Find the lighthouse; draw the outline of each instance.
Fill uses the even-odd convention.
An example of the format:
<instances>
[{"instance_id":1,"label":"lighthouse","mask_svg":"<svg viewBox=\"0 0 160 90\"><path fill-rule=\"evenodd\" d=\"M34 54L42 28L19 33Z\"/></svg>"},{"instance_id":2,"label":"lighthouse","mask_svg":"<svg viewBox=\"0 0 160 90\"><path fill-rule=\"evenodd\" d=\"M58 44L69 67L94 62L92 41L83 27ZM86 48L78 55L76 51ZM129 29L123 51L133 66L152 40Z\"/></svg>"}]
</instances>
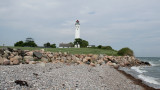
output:
<instances>
[{"instance_id":1,"label":"lighthouse","mask_svg":"<svg viewBox=\"0 0 160 90\"><path fill-rule=\"evenodd\" d=\"M76 39L80 38L80 24L78 19L75 24L75 39Z\"/></svg>"},{"instance_id":2,"label":"lighthouse","mask_svg":"<svg viewBox=\"0 0 160 90\"><path fill-rule=\"evenodd\" d=\"M79 39L80 37L80 24L78 19L75 24L75 39ZM75 46L75 48L80 48L80 44L78 42Z\"/></svg>"}]
</instances>

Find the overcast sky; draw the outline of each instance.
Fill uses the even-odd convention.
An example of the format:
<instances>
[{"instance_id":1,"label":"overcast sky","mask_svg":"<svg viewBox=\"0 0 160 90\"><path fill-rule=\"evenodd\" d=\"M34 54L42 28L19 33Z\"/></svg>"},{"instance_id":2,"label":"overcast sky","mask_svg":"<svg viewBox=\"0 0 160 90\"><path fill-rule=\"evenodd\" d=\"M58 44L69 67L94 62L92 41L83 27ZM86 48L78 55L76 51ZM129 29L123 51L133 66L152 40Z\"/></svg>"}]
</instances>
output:
<instances>
[{"instance_id":1,"label":"overcast sky","mask_svg":"<svg viewBox=\"0 0 160 90\"><path fill-rule=\"evenodd\" d=\"M66 43L74 41L75 25L75 21L78 19L81 25L81 38L87 40L92 45L102 45L106 46L111 45L114 49L118 50L124 47L129 47L134 51L136 56L146 56L151 57L160 56L160 0L0 0L0 47L4 44L8 46L13 46L15 42L22 40L24 41L28 37L32 37L39 46L42 46L45 42L56 43L58 47L58 45L62 42Z\"/></svg>"}]
</instances>

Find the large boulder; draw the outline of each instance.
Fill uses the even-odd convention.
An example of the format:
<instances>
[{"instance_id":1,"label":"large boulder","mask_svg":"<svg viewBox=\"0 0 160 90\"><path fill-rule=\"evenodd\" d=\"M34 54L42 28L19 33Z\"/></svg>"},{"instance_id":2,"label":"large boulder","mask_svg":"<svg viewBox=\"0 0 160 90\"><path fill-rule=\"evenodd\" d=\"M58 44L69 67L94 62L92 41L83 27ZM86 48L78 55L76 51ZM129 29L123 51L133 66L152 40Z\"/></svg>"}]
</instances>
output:
<instances>
[{"instance_id":1,"label":"large boulder","mask_svg":"<svg viewBox=\"0 0 160 90\"><path fill-rule=\"evenodd\" d=\"M38 57L36 58L41 59L42 57L42 53L38 52L33 52L33 56Z\"/></svg>"},{"instance_id":2,"label":"large boulder","mask_svg":"<svg viewBox=\"0 0 160 90\"><path fill-rule=\"evenodd\" d=\"M31 56L24 56L24 60L27 61L25 60L33 61L35 59Z\"/></svg>"}]
</instances>

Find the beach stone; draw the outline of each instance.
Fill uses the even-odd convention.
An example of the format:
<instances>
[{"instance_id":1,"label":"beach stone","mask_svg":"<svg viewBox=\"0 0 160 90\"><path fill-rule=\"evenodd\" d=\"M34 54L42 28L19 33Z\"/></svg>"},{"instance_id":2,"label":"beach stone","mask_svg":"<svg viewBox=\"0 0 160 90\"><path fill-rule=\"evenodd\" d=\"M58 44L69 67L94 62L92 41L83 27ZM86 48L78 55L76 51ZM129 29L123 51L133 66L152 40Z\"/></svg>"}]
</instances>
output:
<instances>
[{"instance_id":1,"label":"beach stone","mask_svg":"<svg viewBox=\"0 0 160 90\"><path fill-rule=\"evenodd\" d=\"M50 58L52 58L54 56L51 54L46 55Z\"/></svg>"},{"instance_id":2,"label":"beach stone","mask_svg":"<svg viewBox=\"0 0 160 90\"><path fill-rule=\"evenodd\" d=\"M4 60L0 55L0 65L2 65L4 61Z\"/></svg>"},{"instance_id":3,"label":"beach stone","mask_svg":"<svg viewBox=\"0 0 160 90\"><path fill-rule=\"evenodd\" d=\"M33 61L35 59L31 56L24 56L24 60L27 61L25 60Z\"/></svg>"},{"instance_id":4,"label":"beach stone","mask_svg":"<svg viewBox=\"0 0 160 90\"><path fill-rule=\"evenodd\" d=\"M43 62L48 63L49 62L47 58L42 57L41 60Z\"/></svg>"},{"instance_id":5,"label":"beach stone","mask_svg":"<svg viewBox=\"0 0 160 90\"><path fill-rule=\"evenodd\" d=\"M93 55L92 58L92 60L97 60L99 56L97 55Z\"/></svg>"},{"instance_id":6,"label":"beach stone","mask_svg":"<svg viewBox=\"0 0 160 90\"><path fill-rule=\"evenodd\" d=\"M13 62L13 65L18 65L19 64L19 60L17 59L16 58Z\"/></svg>"},{"instance_id":7,"label":"beach stone","mask_svg":"<svg viewBox=\"0 0 160 90\"><path fill-rule=\"evenodd\" d=\"M45 53L43 52L46 50L42 49L40 51L41 53Z\"/></svg>"},{"instance_id":8,"label":"beach stone","mask_svg":"<svg viewBox=\"0 0 160 90\"><path fill-rule=\"evenodd\" d=\"M4 50L0 49L0 54L3 55L4 54Z\"/></svg>"},{"instance_id":9,"label":"beach stone","mask_svg":"<svg viewBox=\"0 0 160 90\"><path fill-rule=\"evenodd\" d=\"M27 54L25 55L29 56L33 56L33 51L30 51L25 53Z\"/></svg>"},{"instance_id":10,"label":"beach stone","mask_svg":"<svg viewBox=\"0 0 160 90\"><path fill-rule=\"evenodd\" d=\"M42 53L38 52L33 52L33 56L38 57L36 58L41 59L42 57Z\"/></svg>"},{"instance_id":11,"label":"beach stone","mask_svg":"<svg viewBox=\"0 0 160 90\"><path fill-rule=\"evenodd\" d=\"M29 61L29 64L36 64L36 62L34 61Z\"/></svg>"},{"instance_id":12,"label":"beach stone","mask_svg":"<svg viewBox=\"0 0 160 90\"><path fill-rule=\"evenodd\" d=\"M10 60L6 59L7 58L3 58L4 60L3 65L10 65Z\"/></svg>"}]
</instances>

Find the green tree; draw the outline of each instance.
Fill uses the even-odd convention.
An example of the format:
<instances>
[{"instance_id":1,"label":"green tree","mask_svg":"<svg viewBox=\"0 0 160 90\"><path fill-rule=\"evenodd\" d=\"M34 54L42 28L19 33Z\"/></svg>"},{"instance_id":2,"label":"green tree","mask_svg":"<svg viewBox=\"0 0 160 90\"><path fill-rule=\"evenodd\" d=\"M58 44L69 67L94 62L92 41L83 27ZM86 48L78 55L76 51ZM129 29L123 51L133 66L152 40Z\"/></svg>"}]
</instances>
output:
<instances>
[{"instance_id":1,"label":"green tree","mask_svg":"<svg viewBox=\"0 0 160 90\"><path fill-rule=\"evenodd\" d=\"M128 56L126 55L130 56L134 56L134 54L133 50L129 49L131 48L125 47L127 48L123 48L119 50L117 54L123 56Z\"/></svg>"},{"instance_id":2,"label":"green tree","mask_svg":"<svg viewBox=\"0 0 160 90\"><path fill-rule=\"evenodd\" d=\"M27 41L29 42L25 42L24 45L24 46L29 47L37 47L37 44L33 41Z\"/></svg>"},{"instance_id":3,"label":"green tree","mask_svg":"<svg viewBox=\"0 0 160 90\"><path fill-rule=\"evenodd\" d=\"M44 47L51 47L51 44L48 42L44 44Z\"/></svg>"},{"instance_id":4,"label":"green tree","mask_svg":"<svg viewBox=\"0 0 160 90\"><path fill-rule=\"evenodd\" d=\"M102 45L99 45L98 48L101 49L102 47Z\"/></svg>"},{"instance_id":5,"label":"green tree","mask_svg":"<svg viewBox=\"0 0 160 90\"><path fill-rule=\"evenodd\" d=\"M81 41L83 42L79 45L82 47L87 47L89 45L88 41L84 40Z\"/></svg>"},{"instance_id":6,"label":"green tree","mask_svg":"<svg viewBox=\"0 0 160 90\"><path fill-rule=\"evenodd\" d=\"M23 47L24 46L24 42L22 41L18 41L20 42L16 42L14 45L14 46L18 46Z\"/></svg>"},{"instance_id":7,"label":"green tree","mask_svg":"<svg viewBox=\"0 0 160 90\"><path fill-rule=\"evenodd\" d=\"M56 48L56 44L51 44L50 47L52 48Z\"/></svg>"},{"instance_id":8,"label":"green tree","mask_svg":"<svg viewBox=\"0 0 160 90\"><path fill-rule=\"evenodd\" d=\"M77 38L76 40L75 38L74 45L78 45L79 43L80 47L87 47L89 45L88 41L84 40L80 39L82 38Z\"/></svg>"}]
</instances>

